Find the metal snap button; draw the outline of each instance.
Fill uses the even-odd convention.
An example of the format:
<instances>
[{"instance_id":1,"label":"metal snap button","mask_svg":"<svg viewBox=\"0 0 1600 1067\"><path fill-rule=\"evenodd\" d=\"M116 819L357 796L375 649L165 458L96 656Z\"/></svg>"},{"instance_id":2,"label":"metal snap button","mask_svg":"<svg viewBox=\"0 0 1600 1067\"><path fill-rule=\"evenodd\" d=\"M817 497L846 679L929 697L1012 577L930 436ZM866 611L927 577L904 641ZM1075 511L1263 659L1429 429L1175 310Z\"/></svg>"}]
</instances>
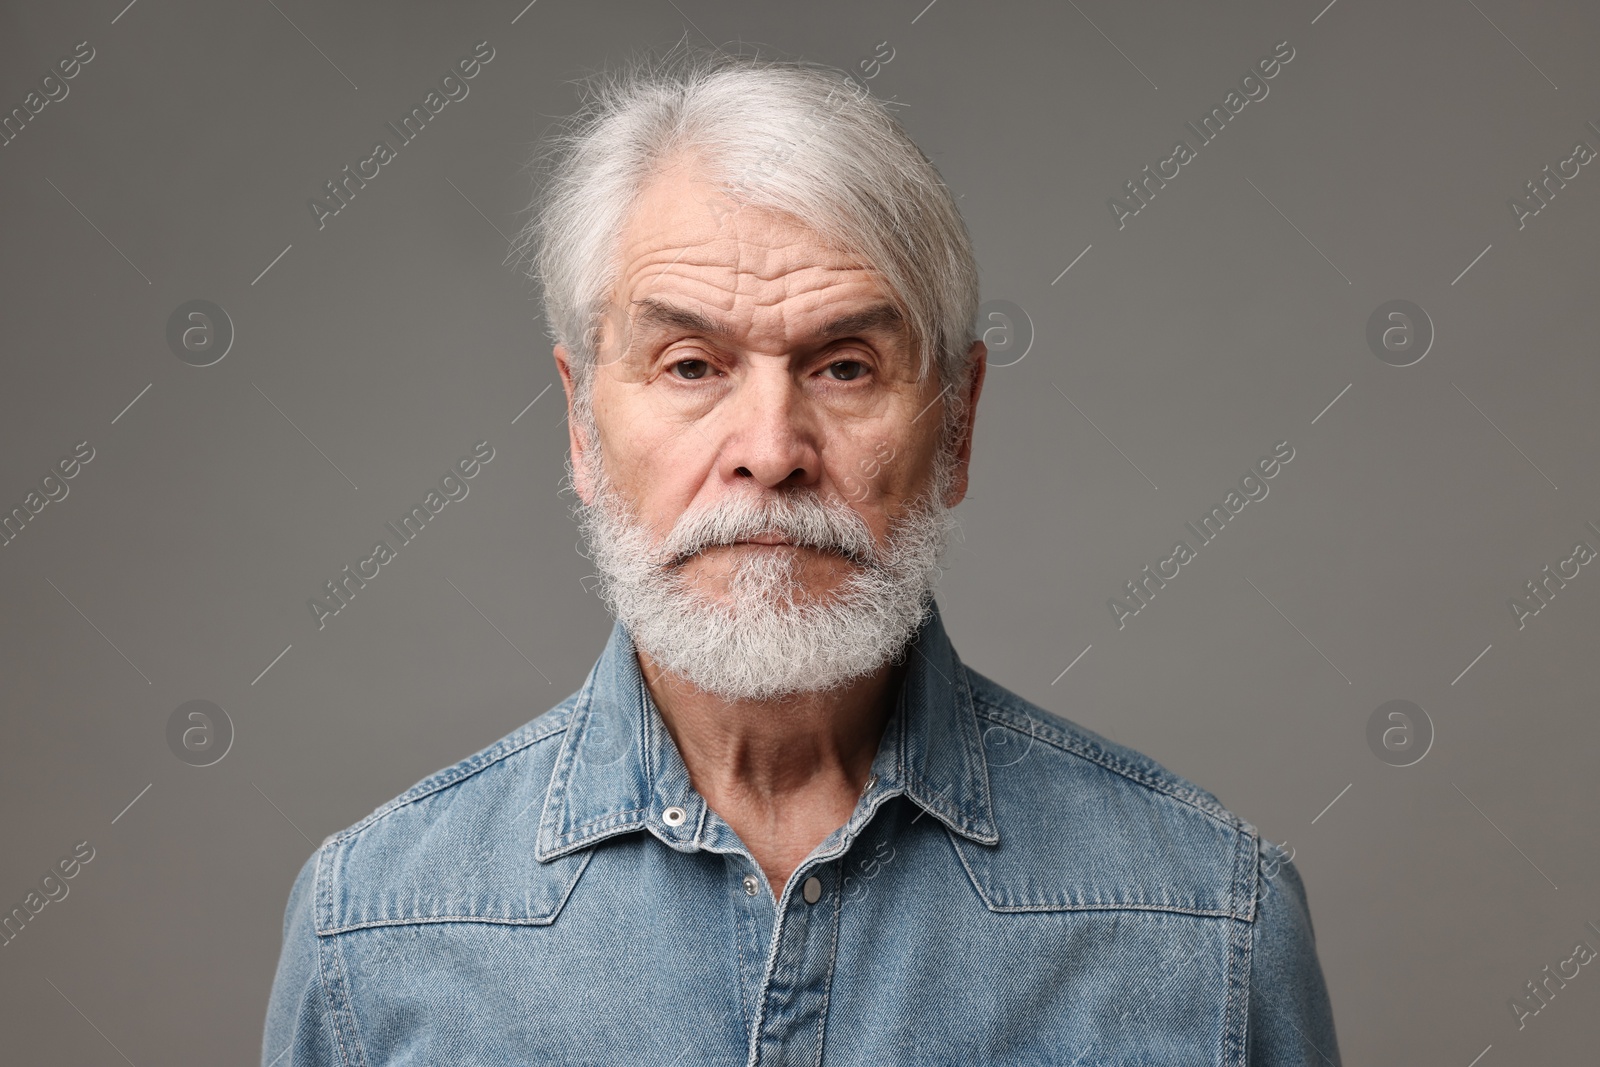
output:
<instances>
[{"instance_id":1,"label":"metal snap button","mask_svg":"<svg viewBox=\"0 0 1600 1067\"><path fill-rule=\"evenodd\" d=\"M863 794L871 790L878 780L877 775L873 772L866 781L863 788Z\"/></svg>"},{"instance_id":2,"label":"metal snap button","mask_svg":"<svg viewBox=\"0 0 1600 1067\"><path fill-rule=\"evenodd\" d=\"M682 824L687 816L684 808L677 806L669 806L662 812L663 820L670 826L677 826Z\"/></svg>"},{"instance_id":3,"label":"metal snap button","mask_svg":"<svg viewBox=\"0 0 1600 1067\"><path fill-rule=\"evenodd\" d=\"M755 896L759 889L759 883L755 876L747 874L743 879L743 887L747 895Z\"/></svg>"},{"instance_id":4,"label":"metal snap button","mask_svg":"<svg viewBox=\"0 0 1600 1067\"><path fill-rule=\"evenodd\" d=\"M820 899L822 892L822 882L817 876L811 876L803 883L803 897L806 903L813 905Z\"/></svg>"}]
</instances>

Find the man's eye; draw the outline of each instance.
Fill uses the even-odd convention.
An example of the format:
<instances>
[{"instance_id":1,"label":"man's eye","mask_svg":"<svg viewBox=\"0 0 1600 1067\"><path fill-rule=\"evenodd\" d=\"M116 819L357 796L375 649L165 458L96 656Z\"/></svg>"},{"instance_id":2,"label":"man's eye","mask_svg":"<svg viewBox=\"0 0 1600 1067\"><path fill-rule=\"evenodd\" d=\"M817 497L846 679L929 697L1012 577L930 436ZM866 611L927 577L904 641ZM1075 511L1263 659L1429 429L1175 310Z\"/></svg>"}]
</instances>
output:
<instances>
[{"instance_id":1,"label":"man's eye","mask_svg":"<svg viewBox=\"0 0 1600 1067\"><path fill-rule=\"evenodd\" d=\"M693 380L702 378L709 369L708 361L697 359L686 359L673 364L670 370L678 373L681 378Z\"/></svg>"},{"instance_id":2,"label":"man's eye","mask_svg":"<svg viewBox=\"0 0 1600 1067\"><path fill-rule=\"evenodd\" d=\"M866 371L865 365L859 361L849 360L832 362L826 370L833 372L836 380L848 381L854 380Z\"/></svg>"}]
</instances>

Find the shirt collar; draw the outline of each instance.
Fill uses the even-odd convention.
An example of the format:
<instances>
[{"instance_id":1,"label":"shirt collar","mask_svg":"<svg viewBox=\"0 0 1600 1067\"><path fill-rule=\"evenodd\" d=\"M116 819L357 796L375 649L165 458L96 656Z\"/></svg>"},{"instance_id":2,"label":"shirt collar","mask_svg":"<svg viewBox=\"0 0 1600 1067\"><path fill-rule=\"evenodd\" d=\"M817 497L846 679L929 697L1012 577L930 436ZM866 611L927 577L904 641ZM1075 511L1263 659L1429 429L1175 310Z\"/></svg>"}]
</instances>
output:
<instances>
[{"instance_id":1,"label":"shirt collar","mask_svg":"<svg viewBox=\"0 0 1600 1067\"><path fill-rule=\"evenodd\" d=\"M684 762L643 681L632 639L620 619L577 696L547 790L536 851L538 861L552 860L616 834L646 828L675 849L698 849L708 812L704 799L693 788ZM906 672L872 766L872 779L846 831L853 834L883 799L900 792L954 831L983 844L997 843L983 743L965 669L944 631L937 603L930 602L929 613L908 645Z\"/></svg>"}]
</instances>

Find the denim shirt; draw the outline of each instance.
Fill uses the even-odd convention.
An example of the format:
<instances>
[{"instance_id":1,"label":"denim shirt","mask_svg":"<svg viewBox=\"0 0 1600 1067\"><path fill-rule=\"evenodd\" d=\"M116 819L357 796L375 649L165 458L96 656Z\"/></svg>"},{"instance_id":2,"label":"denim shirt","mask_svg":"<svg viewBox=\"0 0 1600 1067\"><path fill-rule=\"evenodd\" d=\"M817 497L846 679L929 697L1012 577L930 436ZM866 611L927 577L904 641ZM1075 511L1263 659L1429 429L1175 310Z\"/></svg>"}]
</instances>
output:
<instances>
[{"instance_id":1,"label":"denim shirt","mask_svg":"<svg viewBox=\"0 0 1600 1067\"><path fill-rule=\"evenodd\" d=\"M630 635L619 622L581 690L502 740L427 779L322 844L301 870L290 894L262 1050L263 1067L418 1065L852 1065L863 1064L1242 1065L1339 1064L1335 1033L1301 878L1283 853L1209 794L1146 757L1023 700L960 662L934 608L909 647L905 674L863 792L849 821L820 843L781 886L771 885L737 834L700 797L642 679Z\"/></svg>"}]
</instances>

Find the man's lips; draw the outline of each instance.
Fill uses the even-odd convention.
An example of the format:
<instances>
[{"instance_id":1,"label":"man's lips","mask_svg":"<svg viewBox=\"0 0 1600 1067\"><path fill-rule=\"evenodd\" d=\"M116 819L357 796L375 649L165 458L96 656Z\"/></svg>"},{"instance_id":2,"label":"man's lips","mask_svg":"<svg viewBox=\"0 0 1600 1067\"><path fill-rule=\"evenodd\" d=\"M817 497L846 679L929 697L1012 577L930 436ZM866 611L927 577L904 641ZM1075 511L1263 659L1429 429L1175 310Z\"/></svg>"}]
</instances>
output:
<instances>
[{"instance_id":1,"label":"man's lips","mask_svg":"<svg viewBox=\"0 0 1600 1067\"><path fill-rule=\"evenodd\" d=\"M687 562L695 557L720 549L738 547L786 547L798 549L804 547L787 540L780 535L759 535L754 537L704 546L696 551L680 555L672 565L676 566Z\"/></svg>"},{"instance_id":2,"label":"man's lips","mask_svg":"<svg viewBox=\"0 0 1600 1067\"><path fill-rule=\"evenodd\" d=\"M671 566L679 566L688 562L696 556L700 556L717 549L739 547L780 547L813 552L827 556L835 556L857 565L866 563L837 548L822 549L814 546L797 544L778 534L769 535L758 535L729 542L724 542L714 545L707 545L695 552L679 556Z\"/></svg>"}]
</instances>

